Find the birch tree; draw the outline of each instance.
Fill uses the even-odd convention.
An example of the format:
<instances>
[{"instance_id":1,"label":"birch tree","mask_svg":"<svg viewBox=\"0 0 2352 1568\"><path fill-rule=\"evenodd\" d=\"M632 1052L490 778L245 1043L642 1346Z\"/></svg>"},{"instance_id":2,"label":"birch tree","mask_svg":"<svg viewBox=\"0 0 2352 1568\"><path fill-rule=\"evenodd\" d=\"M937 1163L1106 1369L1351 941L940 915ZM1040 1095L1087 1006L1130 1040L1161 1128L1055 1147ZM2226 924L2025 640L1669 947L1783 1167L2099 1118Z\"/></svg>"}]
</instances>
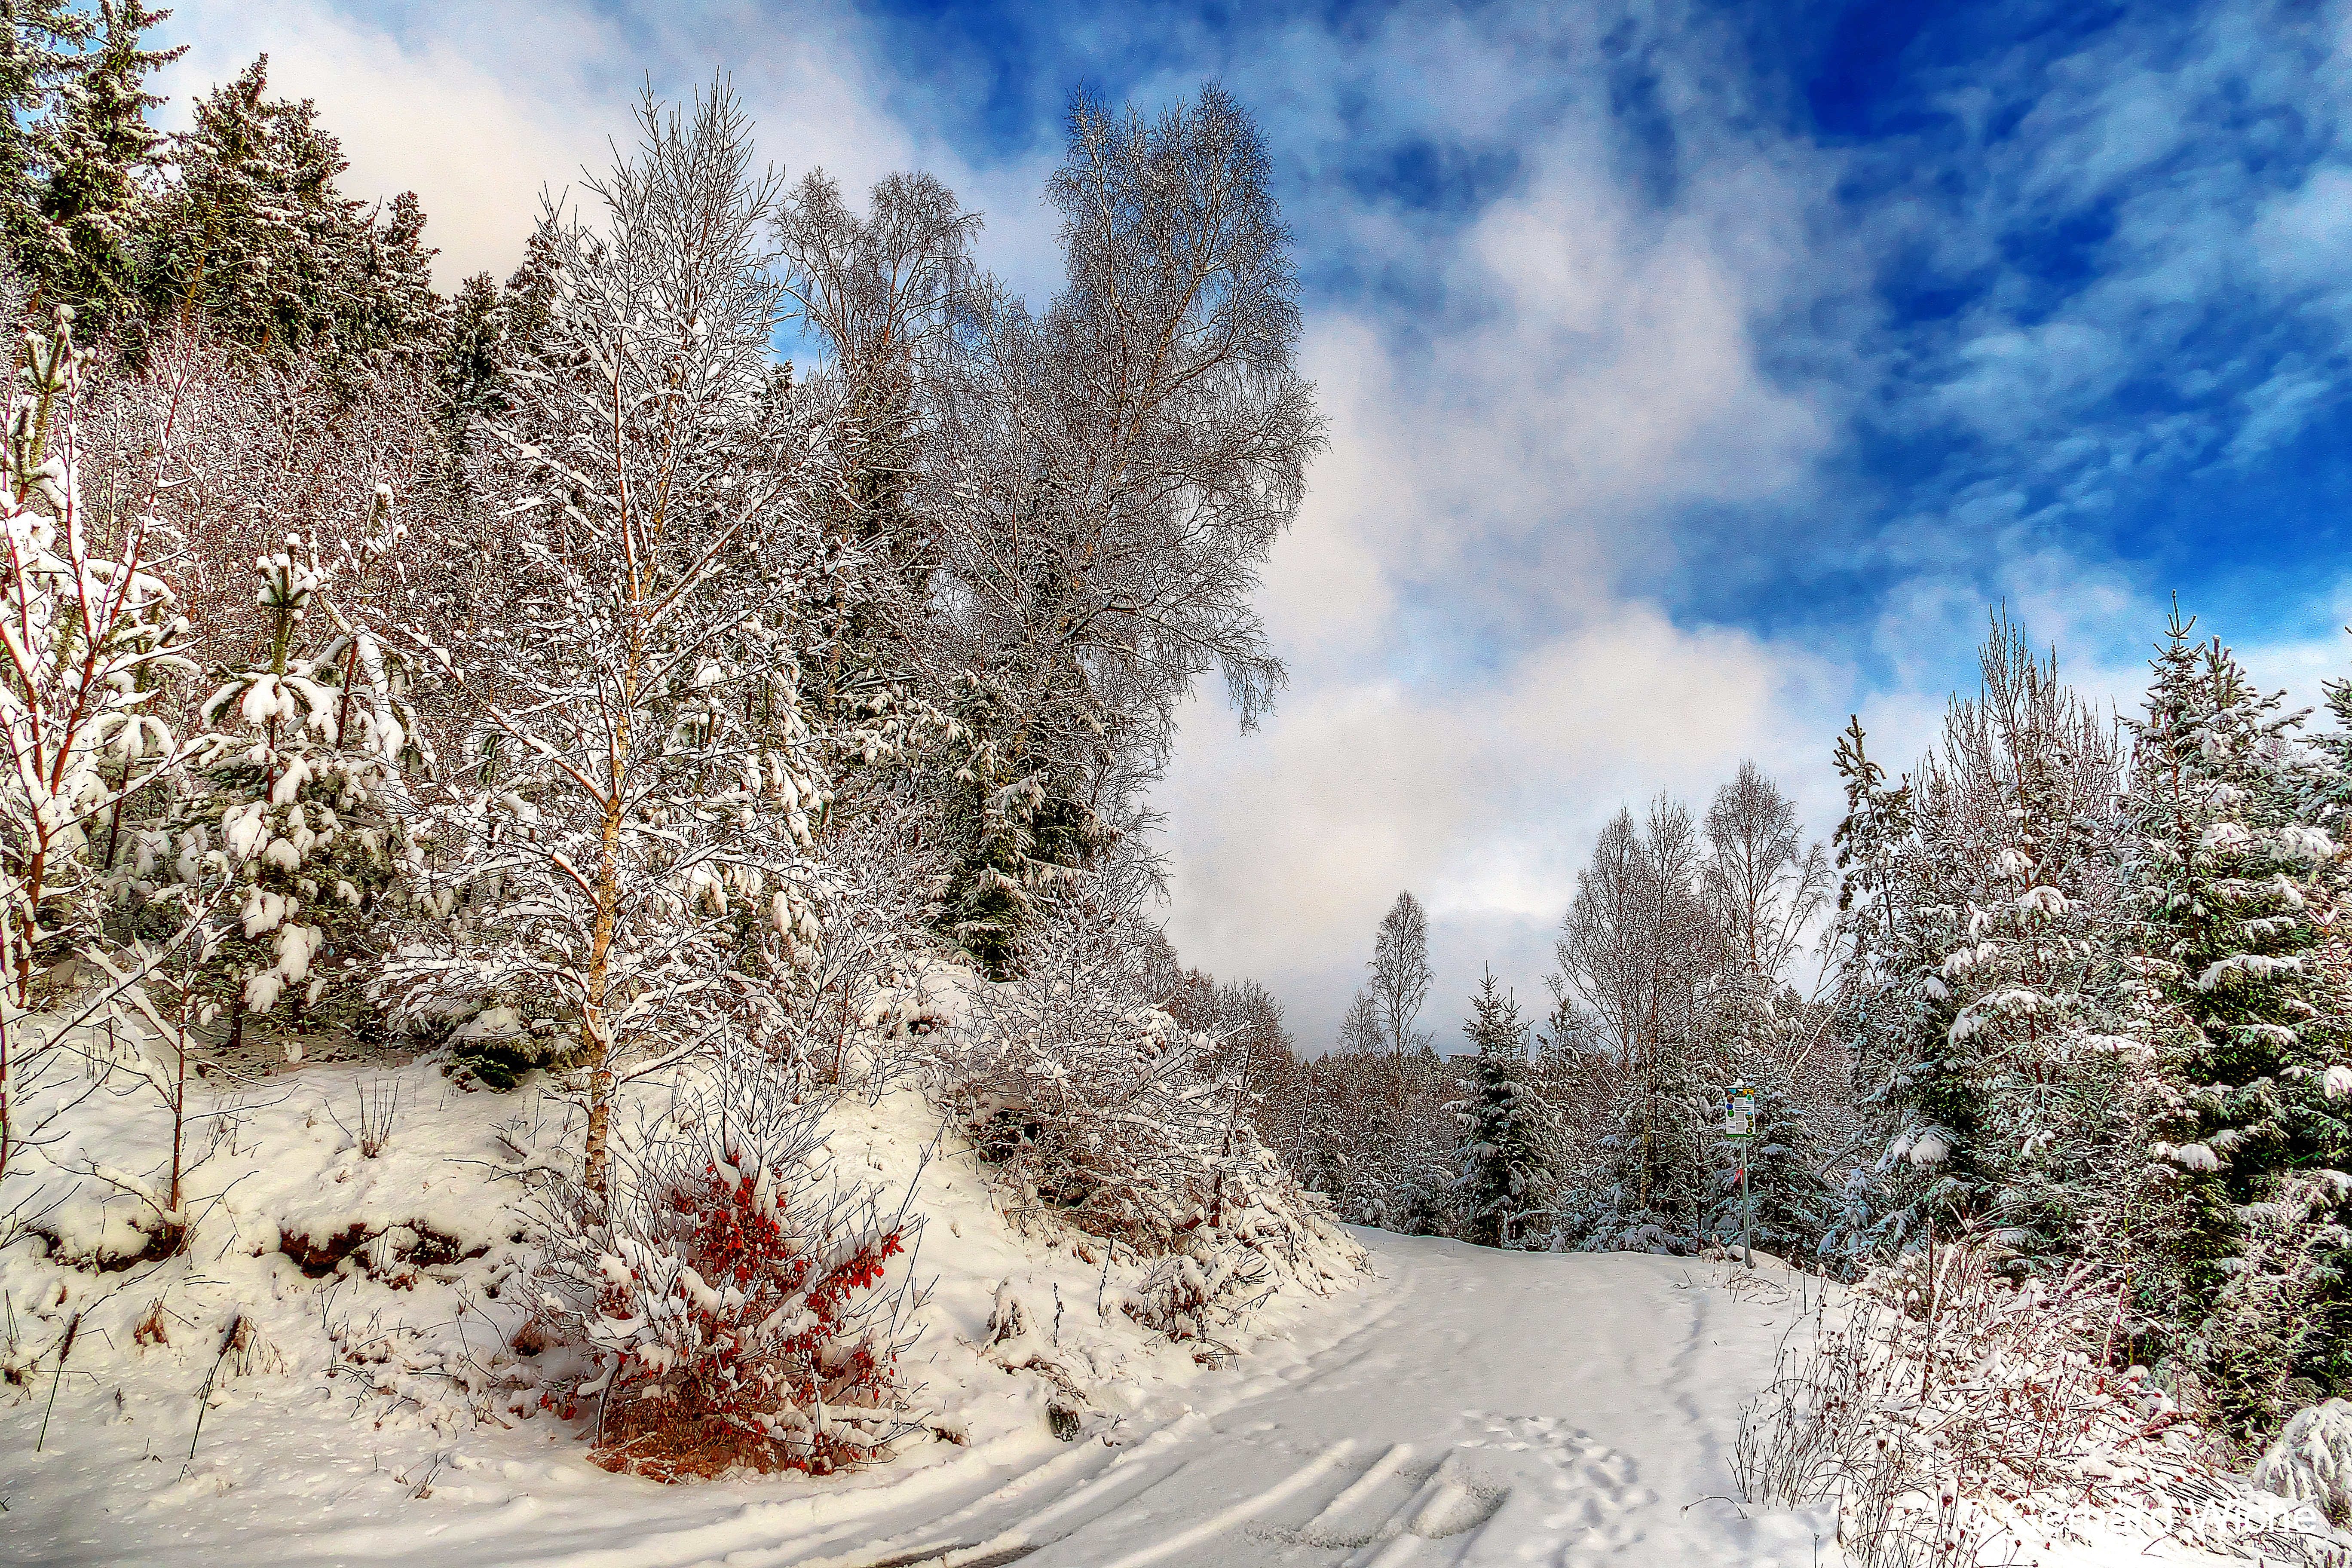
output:
<instances>
[{"instance_id":1,"label":"birch tree","mask_svg":"<svg viewBox=\"0 0 2352 1568\"><path fill-rule=\"evenodd\" d=\"M1204 673L1220 671L1246 728L1284 679L1255 605L1259 568L1302 501L1306 465L1323 440L1311 386L1297 373L1297 285L1263 135L1237 100L1213 85L1192 100L1150 118L1081 97L1071 110L1068 151L1046 194L1060 216L1068 285L1041 314L992 280L970 291L961 351L940 366L929 479L944 519L938 637L956 649L970 759L956 769L960 862L949 892L948 927L983 957L1003 951L1034 903L1031 891L1067 881L1110 846L1119 801L1165 763L1179 706Z\"/></svg>"},{"instance_id":2,"label":"birch tree","mask_svg":"<svg viewBox=\"0 0 2352 1568\"><path fill-rule=\"evenodd\" d=\"M723 83L680 111L645 101L637 153L586 187L603 219L596 230L550 210L536 248L549 268L548 318L507 369L510 405L488 424L476 482L485 505L513 531L513 618L454 657L489 715L473 791L461 806L474 847L455 921L402 952L386 977L408 1016L449 1016L495 1005L515 1005L565 1038L586 1083L585 1183L601 1193L610 1173L610 1112L616 1085L740 1028L755 1035L768 992L757 979L817 934L803 868L824 795L820 757L798 704L803 605L845 570L816 540L801 504L811 442L768 350L787 302L766 248L780 185L753 167L747 120Z\"/></svg>"}]
</instances>

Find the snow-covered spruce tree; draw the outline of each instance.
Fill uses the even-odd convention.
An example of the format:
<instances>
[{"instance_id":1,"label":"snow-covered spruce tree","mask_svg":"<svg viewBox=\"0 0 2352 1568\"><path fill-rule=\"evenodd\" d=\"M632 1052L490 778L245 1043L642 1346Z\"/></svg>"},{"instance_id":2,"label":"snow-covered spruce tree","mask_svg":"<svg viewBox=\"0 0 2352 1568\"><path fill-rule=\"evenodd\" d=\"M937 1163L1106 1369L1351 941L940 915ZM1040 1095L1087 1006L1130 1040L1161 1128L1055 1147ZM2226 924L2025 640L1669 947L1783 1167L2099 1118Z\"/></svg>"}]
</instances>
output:
<instances>
[{"instance_id":1,"label":"snow-covered spruce tree","mask_svg":"<svg viewBox=\"0 0 2352 1568\"><path fill-rule=\"evenodd\" d=\"M404 948L384 978L410 1019L458 1019L499 1006L552 1034L587 1079L586 1181L600 1191L609 1176L612 1098L622 1077L706 1047L729 1029L754 1033L774 994L762 978L816 934L803 886L813 826L825 798L820 755L798 707L797 659L814 636L797 608L846 565L814 540L799 506L808 432L772 373L769 344L785 304L763 248L777 184L753 170L747 121L723 83L682 112L646 100L638 151L588 188L604 209L601 233L549 214L539 242L550 266L549 316L508 370L509 406L485 429L472 482L483 504L513 527L513 617L452 656L489 714L467 812L472 847L447 926Z\"/></svg>"},{"instance_id":2,"label":"snow-covered spruce tree","mask_svg":"<svg viewBox=\"0 0 2352 1568\"><path fill-rule=\"evenodd\" d=\"M45 248L40 215L42 187L60 98L84 70L97 19L73 0L23 0L11 7L5 37L0 37L0 228L21 276L38 279L37 254Z\"/></svg>"},{"instance_id":3,"label":"snow-covered spruce tree","mask_svg":"<svg viewBox=\"0 0 2352 1568\"><path fill-rule=\"evenodd\" d=\"M1833 837L1839 879L1837 916L1831 938L1837 962L1832 1028L1853 1055L1856 1099L1872 1156L1853 1168L1821 1247L1825 1261L1843 1270L1859 1267L1875 1250L1901 1251L1909 1242L1910 1211L1901 1207L1876 1163L1900 1134L1904 1111L1899 1099L1916 1060L1914 1046L1942 1005L1925 984L1941 953L1930 953L1916 910L1920 900L1912 784L1907 777L1891 783L1885 768L1867 754L1865 733L1855 714L1834 745L1834 766L1843 782L1847 807Z\"/></svg>"},{"instance_id":4,"label":"snow-covered spruce tree","mask_svg":"<svg viewBox=\"0 0 2352 1568\"><path fill-rule=\"evenodd\" d=\"M1526 1028L1516 1005L1488 968L1472 998L1473 1015L1464 1029L1475 1049L1468 1071L1467 1098L1454 1105L1461 1130L1456 1183L1465 1238L1484 1246L1508 1246L1514 1226L1522 1226L1538 1205L1549 1181L1545 1155L1547 1110L1536 1094L1528 1074Z\"/></svg>"},{"instance_id":5,"label":"snow-covered spruce tree","mask_svg":"<svg viewBox=\"0 0 2352 1568\"><path fill-rule=\"evenodd\" d=\"M430 251L422 247L423 213L412 195L377 210L342 195L336 183L347 165L336 139L319 125L313 104L268 98L265 55L196 104L192 129L174 138L172 179L142 226L138 271L142 310L149 331L194 318L229 340L282 364L306 354L340 368L353 361L426 366L438 338L441 306L429 287Z\"/></svg>"},{"instance_id":6,"label":"snow-covered spruce tree","mask_svg":"<svg viewBox=\"0 0 2352 1568\"><path fill-rule=\"evenodd\" d=\"M2269 1428L2286 1415L2286 1383L2342 1357L2328 1342L2352 1293L2344 1278L2340 1201L2306 1216L2294 1246L2263 1233L2280 1211L2305 1206L2286 1191L2295 1174L2352 1166L2352 1126L2346 1114L2344 1000L2319 961L2326 925L2347 891L2336 842L2303 811L2320 772L2293 735L2304 716L2283 710L2283 694L2261 691L2218 638L2196 644L2177 608L2156 655L2144 714L2133 721L2130 876L2143 968L2177 1019L2152 1115L2152 1156L2172 1195L2171 1255L2153 1257L2141 1293L2158 1324L2171 1321L2186 1332L2185 1351L2241 1429ZM2326 1366L2326 1386L2352 1367Z\"/></svg>"},{"instance_id":7,"label":"snow-covered spruce tree","mask_svg":"<svg viewBox=\"0 0 2352 1568\"><path fill-rule=\"evenodd\" d=\"M192 755L190 789L177 807L177 831L142 837L142 872L152 862L181 862L191 873L216 838L242 884L236 931L220 946L213 976L230 1012L233 1047L248 1015L268 1014L290 994L298 1020L320 1003L334 974L359 963L353 948L397 900L413 856L403 761L415 756L417 722L405 693L409 670L375 631L331 600L347 584L357 605L368 574L390 571L401 534L388 486L369 498L355 552L323 560L315 542L289 534L281 548L256 561L257 610L267 627L260 663L228 673L198 710L206 731ZM299 1036L288 1036L289 1058L301 1055Z\"/></svg>"},{"instance_id":8,"label":"snow-covered spruce tree","mask_svg":"<svg viewBox=\"0 0 2352 1568\"><path fill-rule=\"evenodd\" d=\"M1874 1166L1878 1190L1868 1199L1881 1246L1899 1250L1936 1228L1989 1233L2029 1264L2066 1248L2096 1183L2125 1158L2126 1092L2140 1042L2129 1036L2131 992L2113 943L2121 752L2111 727L2083 705L2011 624L1998 624L1983 647L1980 694L1952 702L1940 752L1923 762L1913 790L1909 842L1896 852L1913 900L1896 915L1918 930L1873 933L1871 1030L1855 1047L1875 1080L1863 1085L1885 1142ZM1933 958L1932 973L1907 972L1907 964ZM1849 910L1867 906L1866 892L1849 900Z\"/></svg>"},{"instance_id":9,"label":"snow-covered spruce tree","mask_svg":"<svg viewBox=\"0 0 2352 1568\"><path fill-rule=\"evenodd\" d=\"M1096 721L1082 706L1040 695L1083 685L1073 667L1047 676L1001 666L963 677L952 711L960 743L948 824L964 847L942 889L943 931L993 979L1009 976L1023 931L1034 920L1041 900L1069 891L1114 837L1110 825L1086 795L1085 775L1111 762L1101 738L1053 748L1032 748L1024 710L1041 710L1066 736L1083 736Z\"/></svg>"},{"instance_id":10,"label":"snow-covered spruce tree","mask_svg":"<svg viewBox=\"0 0 2352 1568\"><path fill-rule=\"evenodd\" d=\"M136 239L148 213L163 140L145 117L163 100L145 89L149 75L185 52L186 45L163 51L142 47L142 37L164 19L138 0L100 0L93 13L80 14L91 31L72 57L47 112L16 131L29 139L35 164L27 210L12 218L16 264L40 300L73 305L86 339L108 332L135 295Z\"/></svg>"}]
</instances>

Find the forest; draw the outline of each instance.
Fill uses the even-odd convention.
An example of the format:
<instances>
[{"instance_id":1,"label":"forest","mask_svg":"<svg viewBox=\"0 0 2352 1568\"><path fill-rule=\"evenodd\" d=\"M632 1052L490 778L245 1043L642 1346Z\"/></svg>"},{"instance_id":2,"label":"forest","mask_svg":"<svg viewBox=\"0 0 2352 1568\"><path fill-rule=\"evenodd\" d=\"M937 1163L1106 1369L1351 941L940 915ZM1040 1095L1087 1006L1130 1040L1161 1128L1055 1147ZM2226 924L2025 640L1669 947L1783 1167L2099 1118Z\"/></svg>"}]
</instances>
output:
<instances>
[{"instance_id":1,"label":"forest","mask_svg":"<svg viewBox=\"0 0 2352 1568\"><path fill-rule=\"evenodd\" d=\"M294 1064L430 1061L457 1089L573 1110L525 1160L542 1404L592 1417L609 1467L657 1475L857 1468L919 1428L895 1373L918 1200L812 1182L833 1108L916 1085L974 1152L1010 1213L1047 1216L1152 1333L1205 1343L1290 1281L1335 1289L1355 1247L1334 1221L1505 1249L1724 1258L1734 1241L1874 1300L1932 1371L1942 1311L2021 1327L2044 1359L2129 1377L2140 1436L2193 1421L2235 1464L2352 1384L2352 893L2340 816L2352 790L2352 680L2329 686L2326 720L2294 710L2185 609L2152 633L2140 704L2104 714L2001 613L1927 756L1882 755L1859 721L1830 738L1844 816L1815 842L1784 788L1750 763L1701 805L1664 795L1617 813L1564 897L1548 996L1530 1012L1487 974L1460 1040L1433 1031L1428 910L1399 895L1336 1041L1294 1040L1265 986L1189 966L1165 938L1151 788L1170 764L1180 706L1213 679L1246 729L1284 685L1255 602L1262 565L1298 511L1326 427L1299 362L1299 279L1258 124L1219 86L1147 110L1076 97L1049 181L1066 282L1034 304L979 265L980 222L931 174L898 173L864 193L771 168L724 79L680 104L646 96L612 167L545 210L514 270L436 293L421 204L357 200L320 109L272 94L267 56L198 101L184 132L156 130L154 11L40 0L0 70L0 295L16 334L3 451L0 1245L91 1279L191 1258L213 1213L193 1199L216 1095L283 1079ZM1783 1381L1751 1418L1750 1501L1802 1501L1806 1442L1860 1466L1814 1394ZM68 1363L77 1285L7 1350L11 1384ZM100 1160L82 1129L110 1104L139 1107L140 1150ZM1967 1485L1997 1491L2025 1462L1989 1447ZM1039 1331L1000 1298L990 1343ZM1756 1100L1753 1136L1725 1135L1727 1099Z\"/></svg>"},{"instance_id":2,"label":"forest","mask_svg":"<svg viewBox=\"0 0 2352 1568\"><path fill-rule=\"evenodd\" d=\"M1418 1024L1431 988L1426 913L1409 892L1387 913L1336 1050L1307 1061L1276 1051L1256 1068L1265 1136L1352 1219L1514 1247L1694 1253L1735 1240L1746 1218L1757 1246L1841 1279L1920 1263L1940 1246L2011 1279L2099 1279L2116 1307L2108 1339L2250 1436L2346 1388L2347 1094L2352 1096L2340 820L2352 762L2352 683L2328 687L2331 728L2317 730L2179 613L2155 638L2142 708L2107 717L2074 693L2020 626L1996 618L1979 652L1981 686L1950 703L1937 748L1897 773L1872 753L1858 719L1834 742L1847 806L1828 844L1805 842L1792 802L1749 763L1697 814L1667 796L1619 814L1600 837L1559 928L1549 1013L1531 1021L1486 978L1460 1046L1446 1054ZM1725 1101L1739 1087L1755 1097L1756 1131L1747 1144L1725 1136Z\"/></svg>"}]
</instances>

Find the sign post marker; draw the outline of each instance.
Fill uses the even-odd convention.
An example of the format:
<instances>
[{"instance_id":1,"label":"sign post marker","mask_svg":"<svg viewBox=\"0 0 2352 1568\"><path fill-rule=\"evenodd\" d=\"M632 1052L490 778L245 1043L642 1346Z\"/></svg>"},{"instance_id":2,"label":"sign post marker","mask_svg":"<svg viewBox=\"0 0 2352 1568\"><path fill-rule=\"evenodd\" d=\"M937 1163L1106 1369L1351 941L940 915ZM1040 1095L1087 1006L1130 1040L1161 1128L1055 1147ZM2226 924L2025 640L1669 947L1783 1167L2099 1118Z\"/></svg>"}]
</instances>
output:
<instances>
[{"instance_id":1,"label":"sign post marker","mask_svg":"<svg viewBox=\"0 0 2352 1568\"><path fill-rule=\"evenodd\" d=\"M1734 1084L1725 1102L1725 1131L1738 1152L1738 1174L1741 1216L1742 1256L1745 1266L1753 1269L1752 1237L1752 1195L1748 1174L1748 1155L1755 1132L1756 1094L1742 1081Z\"/></svg>"}]
</instances>

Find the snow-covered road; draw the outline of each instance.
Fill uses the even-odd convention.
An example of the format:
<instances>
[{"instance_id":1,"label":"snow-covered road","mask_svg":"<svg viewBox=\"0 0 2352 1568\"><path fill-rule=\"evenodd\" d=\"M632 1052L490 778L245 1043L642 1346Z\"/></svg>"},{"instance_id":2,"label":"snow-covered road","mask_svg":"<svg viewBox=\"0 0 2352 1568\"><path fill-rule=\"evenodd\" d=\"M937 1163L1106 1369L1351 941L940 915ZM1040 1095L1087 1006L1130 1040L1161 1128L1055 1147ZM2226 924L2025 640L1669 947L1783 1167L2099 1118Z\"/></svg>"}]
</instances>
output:
<instances>
[{"instance_id":1,"label":"snow-covered road","mask_svg":"<svg viewBox=\"0 0 2352 1568\"><path fill-rule=\"evenodd\" d=\"M889 1557L954 1542L968 1548L942 1563L1022 1562L1025 1568L1143 1568L1147 1564L1322 1564L1391 1568L1409 1564L1811 1563L1820 1521L1786 1515L1747 1521L1717 1495L1732 1489L1727 1462L1739 1403L1770 1364L1771 1346L1797 1303L1723 1289L1720 1268L1651 1258L1511 1254L1366 1231L1379 1279L1336 1308L1340 1331L1252 1376L1129 1447L1070 1455L936 1522L921 1541L903 1536Z\"/></svg>"}]
</instances>

